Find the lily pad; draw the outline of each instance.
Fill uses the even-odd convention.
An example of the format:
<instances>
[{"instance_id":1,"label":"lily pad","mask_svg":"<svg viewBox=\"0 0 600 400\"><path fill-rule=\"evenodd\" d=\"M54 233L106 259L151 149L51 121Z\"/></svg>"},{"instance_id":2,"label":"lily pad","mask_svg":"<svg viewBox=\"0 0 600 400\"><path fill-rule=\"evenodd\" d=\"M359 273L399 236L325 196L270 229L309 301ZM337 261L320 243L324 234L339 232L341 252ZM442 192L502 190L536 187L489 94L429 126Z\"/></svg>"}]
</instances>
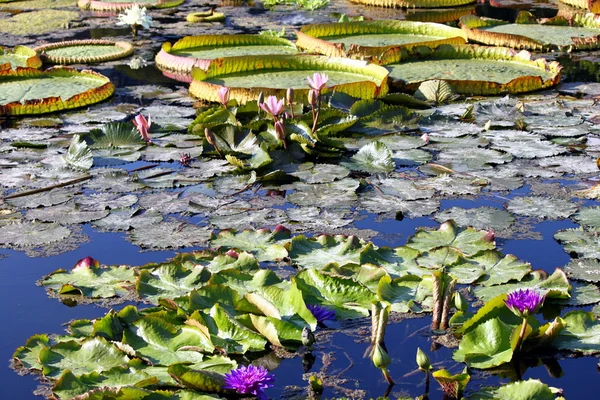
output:
<instances>
[{"instance_id":1,"label":"lily pad","mask_svg":"<svg viewBox=\"0 0 600 400\"><path fill-rule=\"evenodd\" d=\"M552 87L560 81L560 65L555 62L548 63L543 59L533 60L531 54L525 51L515 54L513 50L506 48L493 48L470 45L441 45L434 50L424 47L418 46L408 51L404 49L393 49L388 52L383 62L390 72L391 86L403 91L415 91L422 82L437 79L447 81L459 94L484 95L507 93L522 93Z\"/></svg>"},{"instance_id":2,"label":"lily pad","mask_svg":"<svg viewBox=\"0 0 600 400\"><path fill-rule=\"evenodd\" d=\"M46 223L34 221L30 222L24 221L3 225L0 231L0 245L7 245L19 247L34 247L60 241L70 236L72 232L67 228L55 223Z\"/></svg>"},{"instance_id":3,"label":"lily pad","mask_svg":"<svg viewBox=\"0 0 600 400\"><path fill-rule=\"evenodd\" d=\"M32 49L25 46L16 46L12 49L0 47L0 70L15 69L18 67L39 68L42 66L41 61L36 52Z\"/></svg>"},{"instance_id":4,"label":"lily pad","mask_svg":"<svg viewBox=\"0 0 600 400\"><path fill-rule=\"evenodd\" d=\"M136 5L142 6L148 8L159 8L157 9L176 7L182 4L186 0L140 0L133 2L129 2L126 0L78 0L78 6L83 9L87 9L97 11L109 11L113 12L122 11Z\"/></svg>"},{"instance_id":5,"label":"lily pad","mask_svg":"<svg viewBox=\"0 0 600 400\"><path fill-rule=\"evenodd\" d=\"M559 349L581 352L585 354L597 354L600 350L600 325L592 313L583 311L570 311L564 315L563 319L566 323L566 327L559 334L552 344Z\"/></svg>"},{"instance_id":6,"label":"lily pad","mask_svg":"<svg viewBox=\"0 0 600 400\"><path fill-rule=\"evenodd\" d=\"M568 264L564 267L566 274L571 278L591 282L600 282L600 262L596 259L586 258L582 258L573 260Z\"/></svg>"},{"instance_id":7,"label":"lily pad","mask_svg":"<svg viewBox=\"0 0 600 400\"><path fill-rule=\"evenodd\" d=\"M557 389L551 388L547 385L536 379L527 379L529 380L509 383L499 387L489 388L484 388L470 395L465 399L470 400L484 400L488 399L503 400L553 400L557 399L556 395Z\"/></svg>"},{"instance_id":8,"label":"lily pad","mask_svg":"<svg viewBox=\"0 0 600 400\"><path fill-rule=\"evenodd\" d=\"M460 343L458 350L454 351L453 360L460 362L464 362L470 367L486 369L498 366L511 361L514 352L517 345L518 334L513 334L515 330L514 326L506 324L498 318L494 318L480 324L475 328L464 335Z\"/></svg>"},{"instance_id":9,"label":"lily pad","mask_svg":"<svg viewBox=\"0 0 600 400\"><path fill-rule=\"evenodd\" d=\"M78 64L97 63L121 59L133 54L133 45L127 42L120 41L116 42L107 40L90 39L92 40L80 40L52 43L36 47L35 50L40 55L44 61L54 64Z\"/></svg>"},{"instance_id":10,"label":"lily pad","mask_svg":"<svg viewBox=\"0 0 600 400\"><path fill-rule=\"evenodd\" d=\"M354 2L367 5L391 8L423 9L436 8L446 8L463 6L475 2L472 0L353 0Z\"/></svg>"},{"instance_id":11,"label":"lily pad","mask_svg":"<svg viewBox=\"0 0 600 400\"><path fill-rule=\"evenodd\" d=\"M397 46L412 47L416 45L435 47L440 44L466 44L464 33L460 30L443 25L418 22L390 20L379 20L377 21L355 21L339 23L304 25L298 32L297 46L308 51L314 52L334 57L365 57L372 56L377 57L389 49Z\"/></svg>"},{"instance_id":12,"label":"lily pad","mask_svg":"<svg viewBox=\"0 0 600 400\"><path fill-rule=\"evenodd\" d=\"M554 238L563 244L565 251L574 254L574 257L579 258L591 258L600 259L600 243L598 240L598 232L594 230L585 230L581 228L561 230L554 234Z\"/></svg>"},{"instance_id":13,"label":"lily pad","mask_svg":"<svg viewBox=\"0 0 600 400\"><path fill-rule=\"evenodd\" d=\"M224 58L210 64L206 72L195 68L192 73L193 80L190 86L190 94L204 100L218 102L217 92L219 88L225 86L230 88L232 98L243 104L258 98L259 93L285 98L287 88L294 88L296 101L306 101L309 89L306 78L316 73L326 73L329 77L329 84L322 92L335 91L345 93L351 96L368 99L384 95L388 92L387 79L388 72L385 68L362 61L307 55L271 55L267 56L245 56Z\"/></svg>"},{"instance_id":14,"label":"lily pad","mask_svg":"<svg viewBox=\"0 0 600 400\"><path fill-rule=\"evenodd\" d=\"M528 196L524 197L516 197L510 200L507 204L507 209L512 212L517 214L544 219L554 219L567 218L577 210L577 206L571 202L566 200L551 198L536 196Z\"/></svg>"},{"instance_id":15,"label":"lily pad","mask_svg":"<svg viewBox=\"0 0 600 400\"><path fill-rule=\"evenodd\" d=\"M41 280L41 284L49 290L59 294L77 295L89 298L108 298L118 296L124 296L134 284L134 270L125 266L105 267L87 266L77 266L70 271L60 269L52 273Z\"/></svg>"},{"instance_id":16,"label":"lily pad","mask_svg":"<svg viewBox=\"0 0 600 400\"><path fill-rule=\"evenodd\" d=\"M211 61L218 58L237 56L284 54L296 54L297 50L293 43L283 38L263 35L240 35L211 35L189 36L184 37L173 44L167 43L163 44L161 51L157 54L155 59L157 67L164 71L172 71L181 75L190 75L193 67L206 70Z\"/></svg>"},{"instance_id":17,"label":"lily pad","mask_svg":"<svg viewBox=\"0 0 600 400\"><path fill-rule=\"evenodd\" d=\"M480 207L468 209L457 207L452 208L441 211L434 218L439 222L443 222L450 219L454 220L459 226L472 226L477 229L492 229L496 231L501 231L509 228L514 222L514 217L509 213L503 210L489 207Z\"/></svg>"},{"instance_id":18,"label":"lily pad","mask_svg":"<svg viewBox=\"0 0 600 400\"><path fill-rule=\"evenodd\" d=\"M56 67L44 71L28 68L21 69L15 72L0 70L0 115L17 115L45 113L86 106L104 100L112 95L114 91L114 86L109 79L98 73L86 70L82 71L64 67Z\"/></svg>"}]
</instances>

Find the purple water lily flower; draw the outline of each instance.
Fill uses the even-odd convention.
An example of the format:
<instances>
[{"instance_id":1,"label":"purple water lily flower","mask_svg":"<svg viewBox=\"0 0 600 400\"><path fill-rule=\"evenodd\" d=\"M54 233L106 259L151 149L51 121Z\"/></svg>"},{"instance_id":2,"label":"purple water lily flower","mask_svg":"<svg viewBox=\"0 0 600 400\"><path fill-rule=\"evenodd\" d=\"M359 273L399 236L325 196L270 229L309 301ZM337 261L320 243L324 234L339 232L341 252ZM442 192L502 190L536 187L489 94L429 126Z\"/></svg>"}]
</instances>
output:
<instances>
[{"instance_id":1,"label":"purple water lily flower","mask_svg":"<svg viewBox=\"0 0 600 400\"><path fill-rule=\"evenodd\" d=\"M269 400L263 390L273 386L275 378L265 367L249 365L247 366L242 366L225 374L225 382L224 389L232 389L241 394L251 394L262 400Z\"/></svg>"},{"instance_id":2,"label":"purple water lily flower","mask_svg":"<svg viewBox=\"0 0 600 400\"><path fill-rule=\"evenodd\" d=\"M506 306L518 316L524 318L526 318L536 313L544 302L545 295L534 289L521 289L510 292L505 301Z\"/></svg>"},{"instance_id":3,"label":"purple water lily flower","mask_svg":"<svg viewBox=\"0 0 600 400\"><path fill-rule=\"evenodd\" d=\"M322 323L327 320L335 320L336 315L335 311L327 307L319 305L307 304L306 306L317 320L318 323Z\"/></svg>"}]
</instances>

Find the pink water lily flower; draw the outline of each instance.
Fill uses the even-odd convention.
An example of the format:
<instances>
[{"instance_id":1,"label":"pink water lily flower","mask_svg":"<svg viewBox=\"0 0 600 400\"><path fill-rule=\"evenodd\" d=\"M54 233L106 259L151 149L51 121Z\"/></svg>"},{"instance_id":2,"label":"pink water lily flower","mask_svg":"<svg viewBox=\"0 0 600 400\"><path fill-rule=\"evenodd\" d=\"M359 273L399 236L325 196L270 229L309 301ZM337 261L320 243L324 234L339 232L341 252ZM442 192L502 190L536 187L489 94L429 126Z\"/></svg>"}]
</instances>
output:
<instances>
[{"instance_id":1,"label":"pink water lily flower","mask_svg":"<svg viewBox=\"0 0 600 400\"><path fill-rule=\"evenodd\" d=\"M151 117L149 116L147 121L146 118L141 114L139 114L134 118L133 123L139 132L143 140L144 140L148 143L151 143L151 140L149 136L149 132L148 132L151 125Z\"/></svg>"},{"instance_id":2,"label":"pink water lily flower","mask_svg":"<svg viewBox=\"0 0 600 400\"><path fill-rule=\"evenodd\" d=\"M280 113L281 114L284 108L284 99L279 100L276 96L270 96L262 103L260 103L260 107L266 112L276 118Z\"/></svg>"},{"instance_id":3,"label":"pink water lily flower","mask_svg":"<svg viewBox=\"0 0 600 400\"><path fill-rule=\"evenodd\" d=\"M219 98L219 102L226 108L228 104L230 99L230 90L228 87L222 86L224 87L219 88L217 92L218 98Z\"/></svg>"},{"instance_id":4,"label":"pink water lily flower","mask_svg":"<svg viewBox=\"0 0 600 400\"><path fill-rule=\"evenodd\" d=\"M308 83L311 88L319 92L324 88L329 78L327 74L323 73L314 73L312 77L307 77Z\"/></svg>"}]
</instances>

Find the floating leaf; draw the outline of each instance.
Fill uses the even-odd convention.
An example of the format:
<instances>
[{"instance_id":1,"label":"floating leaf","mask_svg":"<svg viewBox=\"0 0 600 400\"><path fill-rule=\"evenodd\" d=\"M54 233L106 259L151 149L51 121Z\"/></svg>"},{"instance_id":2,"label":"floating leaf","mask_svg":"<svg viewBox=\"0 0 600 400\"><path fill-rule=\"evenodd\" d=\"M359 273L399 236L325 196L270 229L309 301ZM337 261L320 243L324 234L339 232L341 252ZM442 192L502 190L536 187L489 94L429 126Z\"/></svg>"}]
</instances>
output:
<instances>
[{"instance_id":1,"label":"floating leaf","mask_svg":"<svg viewBox=\"0 0 600 400\"><path fill-rule=\"evenodd\" d=\"M321 273L314 269L310 269L301 272L293 279L303 294L307 304L315 304L333 307L336 311L336 315L340 318L355 318L367 316L372 302L376 299L376 295L372 292L364 285L352 279Z\"/></svg>"},{"instance_id":2,"label":"floating leaf","mask_svg":"<svg viewBox=\"0 0 600 400\"><path fill-rule=\"evenodd\" d=\"M331 235L321 235L315 238L310 238L300 235L292 239L288 248L290 257L293 263L304 268L313 268L322 269L333 264L340 267L349 264L356 264L359 262L360 252L366 244L356 236Z\"/></svg>"},{"instance_id":3,"label":"floating leaf","mask_svg":"<svg viewBox=\"0 0 600 400\"><path fill-rule=\"evenodd\" d=\"M574 253L575 258L591 258L600 259L600 243L598 240L598 232L594 230L585 230L581 228L561 230L554 234L554 238L558 241L562 243L565 250L570 253Z\"/></svg>"},{"instance_id":4,"label":"floating leaf","mask_svg":"<svg viewBox=\"0 0 600 400\"><path fill-rule=\"evenodd\" d=\"M113 344L100 337L88 338L80 343L73 341L69 341L61 342L51 347L44 348L40 353L39 360L43 367L43 374L48 377L52 377L56 378L60 375L60 371L70 370L75 376L92 372L100 372L109 370L115 367L121 367L126 366L130 359L126 354L121 351Z\"/></svg>"},{"instance_id":5,"label":"floating leaf","mask_svg":"<svg viewBox=\"0 0 600 400\"><path fill-rule=\"evenodd\" d=\"M467 209L458 207L452 207L452 208L441 211L434 218L439 222L443 222L450 219L454 220L459 226L471 226L477 229L492 229L496 231L501 231L509 228L514 222L514 217L509 213L503 210L489 207L480 207Z\"/></svg>"},{"instance_id":6,"label":"floating leaf","mask_svg":"<svg viewBox=\"0 0 600 400\"><path fill-rule=\"evenodd\" d=\"M467 397L468 400L484 400L488 399L503 400L553 400L557 399L555 394L558 390L550 387L539 380L531 378L525 381L512 382L496 388L484 388L472 394Z\"/></svg>"},{"instance_id":7,"label":"floating leaf","mask_svg":"<svg viewBox=\"0 0 600 400\"><path fill-rule=\"evenodd\" d=\"M487 231L479 231L473 228L459 228L454 221L450 220L443 223L437 231L427 231L421 230L411 237L407 243L407 246L418 250L422 252L429 251L442 247L447 247L467 256L471 256L482 250L490 250L495 248L494 240L489 238Z\"/></svg>"},{"instance_id":8,"label":"floating leaf","mask_svg":"<svg viewBox=\"0 0 600 400\"><path fill-rule=\"evenodd\" d=\"M566 200L536 196L528 196L524 197L515 197L508 202L507 208L508 210L517 214L539 218L557 219L562 218L566 218L572 214L577 210L577 206L570 201Z\"/></svg>"},{"instance_id":9,"label":"floating leaf","mask_svg":"<svg viewBox=\"0 0 600 400\"><path fill-rule=\"evenodd\" d=\"M74 168L82 170L87 170L91 168L93 164L93 156L91 151L85 141L82 140L80 135L74 135L72 139L69 147L67 153L62 157L65 163Z\"/></svg>"},{"instance_id":10,"label":"floating leaf","mask_svg":"<svg viewBox=\"0 0 600 400\"><path fill-rule=\"evenodd\" d=\"M562 317L566 323L566 327L561 331L552 344L559 349L581 352L585 354L595 354L600 352L600 325L592 313L581 311L569 311Z\"/></svg>"},{"instance_id":11,"label":"floating leaf","mask_svg":"<svg viewBox=\"0 0 600 400\"><path fill-rule=\"evenodd\" d=\"M20 247L32 247L60 241L70 236L72 232L67 228L55 223L47 223L32 221L33 222L24 221L3 225L0 231L0 245L10 245Z\"/></svg>"},{"instance_id":12,"label":"floating leaf","mask_svg":"<svg viewBox=\"0 0 600 400\"><path fill-rule=\"evenodd\" d=\"M497 318L492 318L465 334L460 342L458 350L454 351L453 360L460 362L464 362L470 367L486 369L495 367L511 361L518 339L518 329L511 325L506 324Z\"/></svg>"},{"instance_id":13,"label":"floating leaf","mask_svg":"<svg viewBox=\"0 0 600 400\"><path fill-rule=\"evenodd\" d=\"M378 141L363 146L348 162L343 163L343 165L351 170L374 173L379 172L390 172L394 170L395 164L390 151L386 145Z\"/></svg>"},{"instance_id":14,"label":"floating leaf","mask_svg":"<svg viewBox=\"0 0 600 400\"><path fill-rule=\"evenodd\" d=\"M50 274L41 280L41 284L51 290L59 294L77 295L92 298L108 298L116 296L124 296L135 281L133 269L125 266L103 267L92 266L77 266L68 272L61 269Z\"/></svg>"},{"instance_id":15,"label":"floating leaf","mask_svg":"<svg viewBox=\"0 0 600 400\"><path fill-rule=\"evenodd\" d=\"M235 249L247 251L253 253L259 261L275 261L287 257L288 253L283 245L290 239L290 231L282 227L284 229L275 229L272 233L269 229L251 230L247 230L240 232L233 230L227 230L219 232L219 234L211 236L210 243L212 247L227 249Z\"/></svg>"}]
</instances>

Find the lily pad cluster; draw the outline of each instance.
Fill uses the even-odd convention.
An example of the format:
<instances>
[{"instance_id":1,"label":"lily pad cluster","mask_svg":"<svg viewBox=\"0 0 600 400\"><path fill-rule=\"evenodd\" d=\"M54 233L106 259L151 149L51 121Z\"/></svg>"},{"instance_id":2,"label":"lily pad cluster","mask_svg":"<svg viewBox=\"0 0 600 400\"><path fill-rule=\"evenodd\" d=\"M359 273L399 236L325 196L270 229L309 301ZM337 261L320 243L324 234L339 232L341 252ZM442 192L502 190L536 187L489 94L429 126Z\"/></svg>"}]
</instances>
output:
<instances>
[{"instance_id":1,"label":"lily pad cluster","mask_svg":"<svg viewBox=\"0 0 600 400\"><path fill-rule=\"evenodd\" d=\"M143 398L154 391L178 396L188 393L228 393L223 387L223 374L236 367L244 354L252 359L271 347L294 351L302 345L303 329L315 330L325 313L314 311L316 307L326 307L341 319L366 317L373 301L389 302L392 311L416 313L431 311L432 272L440 268L459 278L459 283L475 284L475 296L486 298L490 291L504 293L511 286L529 286L545 291L548 304L556 299L558 306L568 299L578 305L582 297L595 303L600 301L600 293L595 286L582 296L582 290L571 287L561 271L544 280L535 281L536 272L513 256L499 253L489 232L471 228L459 229L451 220L434 231L419 230L405 245L394 249L379 247L352 236L292 236L290 231L280 225L274 230L223 231L210 237L210 250L181 254L167 262L136 267L100 265L89 257L82 260L70 271L57 270L40 281L51 295L66 301L136 300L149 303L150 307L127 306L95 320L75 320L70 323L67 334L59 336L35 335L14 353L14 358L19 368L40 373L51 382L54 395L64 400L88 393L116 391L125 399L135 393ZM463 337L454 358L476 368L489 368L510 361L512 356L511 339L514 319L504 304L505 293L490 300L469 320L460 310L452 319L464 321L459 331ZM534 326L525 345L538 336L538 344L552 343L559 348L590 353L599 351L591 340L599 326L588 312L574 311L548 325ZM288 278L280 277L274 263L287 261L298 270ZM491 335L499 337L498 343L480 339Z\"/></svg>"}]
</instances>

